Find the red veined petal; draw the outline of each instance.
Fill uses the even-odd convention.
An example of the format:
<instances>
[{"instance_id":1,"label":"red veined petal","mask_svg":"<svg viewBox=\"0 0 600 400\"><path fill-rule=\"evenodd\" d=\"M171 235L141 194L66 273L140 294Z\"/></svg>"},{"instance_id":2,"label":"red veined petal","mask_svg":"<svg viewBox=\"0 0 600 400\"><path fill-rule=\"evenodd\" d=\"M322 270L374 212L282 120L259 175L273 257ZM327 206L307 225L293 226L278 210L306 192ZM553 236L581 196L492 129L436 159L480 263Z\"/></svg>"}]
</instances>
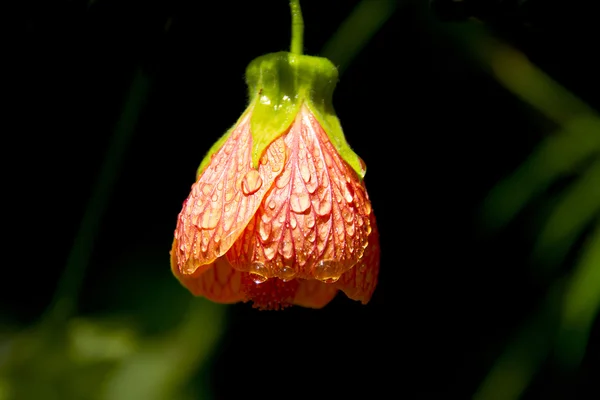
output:
<instances>
[{"instance_id":1,"label":"red veined petal","mask_svg":"<svg viewBox=\"0 0 600 400\"><path fill-rule=\"evenodd\" d=\"M327 282L335 281L361 259L371 230L370 223L371 206L363 182L337 152L326 133L307 106L302 106L293 124L283 137L287 154L283 171L275 180L272 190L268 192L252 220L226 256L234 268L272 278L290 279L294 278L317 279Z\"/></svg>"},{"instance_id":2,"label":"red veined petal","mask_svg":"<svg viewBox=\"0 0 600 400\"><path fill-rule=\"evenodd\" d=\"M193 274L200 268L201 272L207 269L208 265L227 252L254 215L264 196L282 170L285 155L283 142L280 138L270 145L261 159L258 170L252 168L251 159L252 138L250 130L250 112L248 112L235 128L219 150L213 155L211 161L192 186L191 193L184 203L178 218L175 236L180 246L174 250L178 268L182 274Z\"/></svg>"},{"instance_id":3,"label":"red veined petal","mask_svg":"<svg viewBox=\"0 0 600 400\"><path fill-rule=\"evenodd\" d=\"M294 299L293 304L304 307L313 308L321 308L328 304L336 295L338 291L334 284L325 283L317 280L299 280L299 285Z\"/></svg>"},{"instance_id":4,"label":"red veined petal","mask_svg":"<svg viewBox=\"0 0 600 400\"><path fill-rule=\"evenodd\" d=\"M365 304L369 302L377 284L380 262L380 253L379 236L376 221L373 213L371 216L371 224L372 230L362 259L351 269L343 274L335 284L336 287L343 291L350 298L354 300L358 300Z\"/></svg>"},{"instance_id":5,"label":"red veined petal","mask_svg":"<svg viewBox=\"0 0 600 400\"><path fill-rule=\"evenodd\" d=\"M220 303L233 303L241 301L245 299L245 295L241 290L241 277L242 273L233 269L225 257L220 257L212 263L202 272L199 268L195 273L188 275L179 273L173 254L177 245L176 240L173 243L173 248L171 252L171 267L173 272L180 282L184 286L195 296L202 296L212 301Z\"/></svg>"}]
</instances>

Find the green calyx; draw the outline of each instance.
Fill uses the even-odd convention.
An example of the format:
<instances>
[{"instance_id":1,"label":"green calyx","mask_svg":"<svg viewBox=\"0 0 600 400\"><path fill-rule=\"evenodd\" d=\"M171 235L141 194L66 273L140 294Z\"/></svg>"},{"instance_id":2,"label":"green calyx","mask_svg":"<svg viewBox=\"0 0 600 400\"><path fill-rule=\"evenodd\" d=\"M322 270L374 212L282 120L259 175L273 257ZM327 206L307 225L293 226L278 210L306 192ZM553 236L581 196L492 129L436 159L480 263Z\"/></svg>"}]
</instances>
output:
<instances>
[{"instance_id":1,"label":"green calyx","mask_svg":"<svg viewBox=\"0 0 600 400\"><path fill-rule=\"evenodd\" d=\"M247 112L251 112L250 127L252 138L252 165L257 168L261 157L268 146L290 128L303 104L307 106L321 125L339 154L357 173L361 180L365 174L365 168L357 154L353 152L346 140L332 104L333 93L338 77L337 68L326 58L295 54L287 52L265 54L253 60L246 69L246 80L249 92L249 105L241 120ZM220 148L236 125L216 142L209 151L197 171L198 176L209 163L212 155Z\"/></svg>"},{"instance_id":2,"label":"green calyx","mask_svg":"<svg viewBox=\"0 0 600 400\"><path fill-rule=\"evenodd\" d=\"M335 113L332 103L333 92L338 79L337 68L326 58L294 54L287 52L279 52L263 55L253 60L246 69L246 81L248 85L250 102L249 108L252 108L251 123L251 131L253 140L252 157L253 166L257 167L261 156L270 144L289 129L303 104L307 105L321 125L340 154L357 173L360 177L364 177L365 171L359 157L352 150L346 141L339 121Z\"/></svg>"}]
</instances>

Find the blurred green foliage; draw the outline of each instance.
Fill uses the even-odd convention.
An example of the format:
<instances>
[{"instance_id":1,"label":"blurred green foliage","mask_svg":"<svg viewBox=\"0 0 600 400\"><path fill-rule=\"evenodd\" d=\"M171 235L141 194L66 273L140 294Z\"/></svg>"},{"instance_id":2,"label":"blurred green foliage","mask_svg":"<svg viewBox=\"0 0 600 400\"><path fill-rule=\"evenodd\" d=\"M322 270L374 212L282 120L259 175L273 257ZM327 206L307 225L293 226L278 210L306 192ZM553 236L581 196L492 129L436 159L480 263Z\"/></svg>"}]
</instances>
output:
<instances>
[{"instance_id":1,"label":"blurred green foliage","mask_svg":"<svg viewBox=\"0 0 600 400\"><path fill-rule=\"evenodd\" d=\"M210 397L210 388L190 388L187 383L209 359L211 352L224 328L224 307L201 299L193 299L183 311L181 322L160 335L148 337L143 335L130 320L122 318L90 318L74 317L62 326L46 322L1 338L3 359L0 365L0 399L95 399L99 400L142 399L186 399Z\"/></svg>"},{"instance_id":2,"label":"blurred green foliage","mask_svg":"<svg viewBox=\"0 0 600 400\"><path fill-rule=\"evenodd\" d=\"M451 31L470 57L489 72L503 85L527 104L557 126L557 130L541 141L531 155L510 175L494 186L482 207L482 221L492 233L507 227L533 200L547 200L546 214L540 216L541 222L532 252L532 265L539 280L548 284L546 300L510 343L477 392L475 399L519 399L546 358L554 353L561 368L573 370L578 367L584 356L591 328L600 308L600 178L600 118L596 112L529 62L522 53L493 37L479 23L462 23ZM548 188L562 178L571 178L571 182L555 199L545 198ZM577 262L566 274L559 268L572 250L578 252ZM596 226L583 246L574 248L587 231Z\"/></svg>"}]
</instances>

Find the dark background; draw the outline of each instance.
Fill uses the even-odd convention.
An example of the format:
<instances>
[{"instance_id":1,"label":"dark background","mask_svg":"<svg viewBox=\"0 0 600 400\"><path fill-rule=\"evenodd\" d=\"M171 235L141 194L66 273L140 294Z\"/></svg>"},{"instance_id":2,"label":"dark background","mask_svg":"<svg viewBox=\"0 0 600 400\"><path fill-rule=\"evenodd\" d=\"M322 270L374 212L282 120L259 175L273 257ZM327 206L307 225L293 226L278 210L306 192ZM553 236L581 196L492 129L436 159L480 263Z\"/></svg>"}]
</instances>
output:
<instances>
[{"instance_id":1,"label":"dark background","mask_svg":"<svg viewBox=\"0 0 600 400\"><path fill-rule=\"evenodd\" d=\"M366 183L380 227L382 254L380 281L371 303L364 307L340 295L323 310L290 309L283 312L258 312L245 303L228 307L229 324L211 363L198 375L212 386L216 399L260 396L264 398L421 398L426 395L470 397L512 334L533 313L548 288L528 274L527 216L498 237L483 236L477 211L489 188L523 161L537 142L555 128L469 60L443 30L474 16L567 88L596 109L600 108L597 50L598 29L584 3L561 1L464 1L402 4L341 76L333 101L349 143L367 164ZM256 56L289 48L289 14L287 1L247 1L235 2L98 0L91 4L75 0L31 3L18 16L16 69L9 79L15 85L16 127L7 131L6 158L15 157L5 171L11 184L6 220L17 222L8 234L16 244L6 251L11 260L0 283L0 312L5 323L27 327L45 312L56 288L134 75L141 72L149 81L149 91L105 210L78 306L80 315L135 314L148 336L166 330L185 291L170 274L168 256L177 215L205 152L236 120L246 106L245 66ZM577 398L578 391L593 389L594 369L599 369L598 322L581 370L565 378L543 368L530 390L532 398ZM302 4L305 21L305 53L316 55L358 2L304 0Z\"/></svg>"}]
</instances>

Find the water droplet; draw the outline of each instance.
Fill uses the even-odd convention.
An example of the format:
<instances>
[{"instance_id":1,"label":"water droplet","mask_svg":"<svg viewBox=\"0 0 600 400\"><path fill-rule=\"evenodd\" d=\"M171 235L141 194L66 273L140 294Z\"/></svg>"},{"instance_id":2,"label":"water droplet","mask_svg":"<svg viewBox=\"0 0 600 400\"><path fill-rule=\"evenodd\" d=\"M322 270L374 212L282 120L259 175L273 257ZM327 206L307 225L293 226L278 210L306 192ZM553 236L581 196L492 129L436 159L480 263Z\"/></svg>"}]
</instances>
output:
<instances>
[{"instance_id":1,"label":"water droplet","mask_svg":"<svg viewBox=\"0 0 600 400\"><path fill-rule=\"evenodd\" d=\"M295 229L297 227L297 223L296 218L292 215L291 214L289 223L292 229Z\"/></svg>"},{"instance_id":2,"label":"water droplet","mask_svg":"<svg viewBox=\"0 0 600 400\"><path fill-rule=\"evenodd\" d=\"M284 240L281 248L281 252L283 256L287 259L290 259L293 255L293 245L292 241L288 240Z\"/></svg>"},{"instance_id":3,"label":"water droplet","mask_svg":"<svg viewBox=\"0 0 600 400\"><path fill-rule=\"evenodd\" d=\"M283 266L279 271L279 278L283 280L285 282L292 280L296 275L296 271L292 268L288 266Z\"/></svg>"},{"instance_id":4,"label":"water droplet","mask_svg":"<svg viewBox=\"0 0 600 400\"><path fill-rule=\"evenodd\" d=\"M326 162L327 167L331 169L333 164L333 161L331 157L330 153L326 152L324 152L325 164Z\"/></svg>"},{"instance_id":5,"label":"water droplet","mask_svg":"<svg viewBox=\"0 0 600 400\"><path fill-rule=\"evenodd\" d=\"M370 214L372 211L372 209L370 201L369 202L368 200L364 202L363 208L365 215L370 215Z\"/></svg>"},{"instance_id":6,"label":"water droplet","mask_svg":"<svg viewBox=\"0 0 600 400\"><path fill-rule=\"evenodd\" d=\"M274 210L276 206L276 202L274 200L270 200L269 204L268 205L269 209Z\"/></svg>"},{"instance_id":7,"label":"water droplet","mask_svg":"<svg viewBox=\"0 0 600 400\"><path fill-rule=\"evenodd\" d=\"M253 262L250 267L249 272L251 278L256 284L260 284L266 282L269 278L267 269L263 263L259 262Z\"/></svg>"},{"instance_id":8,"label":"water droplet","mask_svg":"<svg viewBox=\"0 0 600 400\"><path fill-rule=\"evenodd\" d=\"M343 196L347 203L351 203L353 200L353 194L354 190L350 184L348 183L347 182L344 186L344 191Z\"/></svg>"},{"instance_id":9,"label":"water droplet","mask_svg":"<svg viewBox=\"0 0 600 400\"><path fill-rule=\"evenodd\" d=\"M266 243L263 248L263 249L265 256L268 260L272 260L274 258L275 254L276 247L277 247L275 243L271 243L267 245Z\"/></svg>"},{"instance_id":10,"label":"water droplet","mask_svg":"<svg viewBox=\"0 0 600 400\"><path fill-rule=\"evenodd\" d=\"M354 215L351 211L345 208L342 211L342 215L344 219L347 223L351 223L353 221Z\"/></svg>"},{"instance_id":11,"label":"water droplet","mask_svg":"<svg viewBox=\"0 0 600 400\"><path fill-rule=\"evenodd\" d=\"M245 195L250 195L258 191L262 185L262 179L258 171L252 168L244 177L242 183L242 190Z\"/></svg>"},{"instance_id":12,"label":"water droplet","mask_svg":"<svg viewBox=\"0 0 600 400\"><path fill-rule=\"evenodd\" d=\"M364 223L364 221L361 215L359 214L357 214L356 217L356 222L358 227L362 227Z\"/></svg>"},{"instance_id":13,"label":"water droplet","mask_svg":"<svg viewBox=\"0 0 600 400\"><path fill-rule=\"evenodd\" d=\"M349 236L353 236L355 233L355 227L353 223L348 223L350 224L346 224L346 232Z\"/></svg>"},{"instance_id":14,"label":"water droplet","mask_svg":"<svg viewBox=\"0 0 600 400\"><path fill-rule=\"evenodd\" d=\"M300 165L300 172L304 182L309 183L311 180L311 176L310 171L307 165L303 163L303 164Z\"/></svg>"},{"instance_id":15,"label":"water droplet","mask_svg":"<svg viewBox=\"0 0 600 400\"><path fill-rule=\"evenodd\" d=\"M341 268L342 268L342 264L338 262L330 260L320 260L315 266L314 270L314 274L315 278L326 283L332 283L337 281L340 277L342 273Z\"/></svg>"},{"instance_id":16,"label":"water droplet","mask_svg":"<svg viewBox=\"0 0 600 400\"><path fill-rule=\"evenodd\" d=\"M317 170L323 170L324 168L324 164L322 160L323 159L318 158L316 161L315 165Z\"/></svg>"},{"instance_id":17,"label":"water droplet","mask_svg":"<svg viewBox=\"0 0 600 400\"><path fill-rule=\"evenodd\" d=\"M358 158L360 163L361 169L363 173L364 174L366 170L366 165L363 159L359 157Z\"/></svg>"},{"instance_id":18,"label":"water droplet","mask_svg":"<svg viewBox=\"0 0 600 400\"><path fill-rule=\"evenodd\" d=\"M205 210L201 217L201 222L200 224L201 228L206 229L212 229L216 227L220 218L220 210L221 209L217 208L213 210Z\"/></svg>"},{"instance_id":19,"label":"water droplet","mask_svg":"<svg viewBox=\"0 0 600 400\"><path fill-rule=\"evenodd\" d=\"M309 209L311 203L308 194L304 192L300 193L293 193L290 198L290 204L292 211L298 213L302 213Z\"/></svg>"},{"instance_id":20,"label":"water droplet","mask_svg":"<svg viewBox=\"0 0 600 400\"><path fill-rule=\"evenodd\" d=\"M218 196L215 192L212 196L211 200L214 202L217 202L218 200Z\"/></svg>"},{"instance_id":21,"label":"water droplet","mask_svg":"<svg viewBox=\"0 0 600 400\"><path fill-rule=\"evenodd\" d=\"M211 194L213 189L213 185L209 183L207 183L201 189L203 194L208 196L209 195Z\"/></svg>"},{"instance_id":22,"label":"water droplet","mask_svg":"<svg viewBox=\"0 0 600 400\"><path fill-rule=\"evenodd\" d=\"M288 167L288 169L285 169L277 179L276 182L276 186L281 189L287 186L290 180L291 175L291 171Z\"/></svg>"},{"instance_id":23,"label":"water droplet","mask_svg":"<svg viewBox=\"0 0 600 400\"><path fill-rule=\"evenodd\" d=\"M263 94L260 98L260 103L266 105L270 105L271 103L271 102L268 96L264 95Z\"/></svg>"},{"instance_id":24,"label":"water droplet","mask_svg":"<svg viewBox=\"0 0 600 400\"><path fill-rule=\"evenodd\" d=\"M311 213L310 213L306 215L305 219L304 223L305 222L306 227L311 228L313 228L315 225L315 219L313 214Z\"/></svg>"},{"instance_id":25,"label":"water droplet","mask_svg":"<svg viewBox=\"0 0 600 400\"><path fill-rule=\"evenodd\" d=\"M260 237L263 242L267 240L269 238L271 231L271 224L260 223L259 226L259 233Z\"/></svg>"},{"instance_id":26,"label":"water droplet","mask_svg":"<svg viewBox=\"0 0 600 400\"><path fill-rule=\"evenodd\" d=\"M357 259L362 259L362 258L364 254L364 248L362 247L357 247L355 250L355 255Z\"/></svg>"},{"instance_id":27,"label":"water droplet","mask_svg":"<svg viewBox=\"0 0 600 400\"><path fill-rule=\"evenodd\" d=\"M202 252L206 252L208 250L208 246L209 240L208 236L204 235L201 240L201 246Z\"/></svg>"},{"instance_id":28,"label":"water droplet","mask_svg":"<svg viewBox=\"0 0 600 400\"><path fill-rule=\"evenodd\" d=\"M264 223L269 223L271 220L272 216L266 213L265 213L261 215L261 221Z\"/></svg>"},{"instance_id":29,"label":"water droplet","mask_svg":"<svg viewBox=\"0 0 600 400\"><path fill-rule=\"evenodd\" d=\"M224 190L223 189L223 183L224 182L220 181L219 182L217 185L217 189L220 191Z\"/></svg>"},{"instance_id":30,"label":"water droplet","mask_svg":"<svg viewBox=\"0 0 600 400\"><path fill-rule=\"evenodd\" d=\"M324 216L328 215L331 211L331 204L329 200L324 200L320 202L318 208L317 207L317 212L320 216Z\"/></svg>"}]
</instances>

